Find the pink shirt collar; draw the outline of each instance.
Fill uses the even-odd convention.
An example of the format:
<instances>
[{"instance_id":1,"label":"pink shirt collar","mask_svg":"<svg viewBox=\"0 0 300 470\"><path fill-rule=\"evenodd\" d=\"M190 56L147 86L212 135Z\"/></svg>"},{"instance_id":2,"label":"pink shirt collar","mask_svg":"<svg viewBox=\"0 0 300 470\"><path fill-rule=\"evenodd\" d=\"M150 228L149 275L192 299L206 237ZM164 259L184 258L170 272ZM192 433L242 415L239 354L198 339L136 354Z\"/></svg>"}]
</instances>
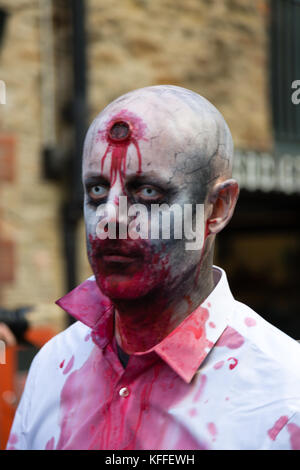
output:
<instances>
[{"instance_id":1,"label":"pink shirt collar","mask_svg":"<svg viewBox=\"0 0 300 470\"><path fill-rule=\"evenodd\" d=\"M185 381L189 383L210 351L224 331L229 322L229 317L233 309L234 299L229 288L225 272L219 267L213 266L215 288L203 303L192 313L186 319L162 341L148 351L134 354L141 355L154 351ZM102 294L93 276L85 281L66 295L55 302L69 314L88 326L92 329L96 337L98 346L103 348L113 339L113 307L109 299Z\"/></svg>"}]
</instances>

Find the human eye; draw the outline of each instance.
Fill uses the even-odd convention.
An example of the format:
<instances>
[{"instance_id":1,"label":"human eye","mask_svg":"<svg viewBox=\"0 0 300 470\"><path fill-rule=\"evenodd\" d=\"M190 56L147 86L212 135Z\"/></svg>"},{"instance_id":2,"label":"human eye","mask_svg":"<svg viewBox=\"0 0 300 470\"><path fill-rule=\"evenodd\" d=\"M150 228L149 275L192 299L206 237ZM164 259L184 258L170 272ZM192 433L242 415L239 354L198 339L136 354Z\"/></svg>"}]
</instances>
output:
<instances>
[{"instance_id":1,"label":"human eye","mask_svg":"<svg viewBox=\"0 0 300 470\"><path fill-rule=\"evenodd\" d=\"M107 196L108 191L107 188L99 184L98 185L94 185L89 187L88 189L88 193L89 197L92 201L96 201L96 202L103 199Z\"/></svg>"},{"instance_id":2,"label":"human eye","mask_svg":"<svg viewBox=\"0 0 300 470\"><path fill-rule=\"evenodd\" d=\"M137 190L137 194L138 198L147 201L156 201L162 198L163 196L162 191L154 187L150 186L143 186Z\"/></svg>"}]
</instances>

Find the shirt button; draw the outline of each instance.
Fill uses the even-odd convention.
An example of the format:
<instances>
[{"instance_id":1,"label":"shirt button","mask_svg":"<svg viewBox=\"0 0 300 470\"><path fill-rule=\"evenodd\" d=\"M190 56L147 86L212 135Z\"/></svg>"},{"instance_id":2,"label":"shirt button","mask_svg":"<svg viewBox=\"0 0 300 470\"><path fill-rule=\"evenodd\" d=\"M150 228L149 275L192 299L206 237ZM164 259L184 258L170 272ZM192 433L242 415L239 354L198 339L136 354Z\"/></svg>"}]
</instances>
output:
<instances>
[{"instance_id":1,"label":"shirt button","mask_svg":"<svg viewBox=\"0 0 300 470\"><path fill-rule=\"evenodd\" d=\"M119 390L119 395L122 397L127 397L129 394L130 393L127 387L124 387Z\"/></svg>"}]
</instances>

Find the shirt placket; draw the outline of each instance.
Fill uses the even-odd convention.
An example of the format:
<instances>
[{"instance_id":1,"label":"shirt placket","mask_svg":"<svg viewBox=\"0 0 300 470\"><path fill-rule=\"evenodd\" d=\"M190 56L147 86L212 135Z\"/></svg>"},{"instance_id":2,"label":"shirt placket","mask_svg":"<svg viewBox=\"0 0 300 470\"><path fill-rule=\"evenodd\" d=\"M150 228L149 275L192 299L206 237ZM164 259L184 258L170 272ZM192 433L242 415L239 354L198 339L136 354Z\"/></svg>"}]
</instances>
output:
<instances>
[{"instance_id":1,"label":"shirt placket","mask_svg":"<svg viewBox=\"0 0 300 470\"><path fill-rule=\"evenodd\" d=\"M138 388L142 382L143 372L156 361L160 360L155 353L147 355L149 357L139 357L131 356L126 368L123 368L113 347L110 344L107 348L109 360L117 373L117 377L114 381L111 397L106 404L106 421L105 425L106 433L106 438L104 441L104 449L116 450L131 449L135 446L136 434L135 432L138 427L138 413L135 412L140 409Z\"/></svg>"}]
</instances>

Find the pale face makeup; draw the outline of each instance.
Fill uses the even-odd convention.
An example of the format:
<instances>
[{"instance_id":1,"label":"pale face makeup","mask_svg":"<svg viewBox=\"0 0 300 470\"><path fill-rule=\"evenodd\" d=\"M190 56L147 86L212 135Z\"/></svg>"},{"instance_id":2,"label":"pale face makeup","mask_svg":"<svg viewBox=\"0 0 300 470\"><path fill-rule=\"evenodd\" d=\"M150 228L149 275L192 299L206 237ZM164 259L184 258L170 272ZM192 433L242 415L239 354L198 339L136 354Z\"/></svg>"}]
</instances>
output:
<instances>
[{"instance_id":1,"label":"pale face makeup","mask_svg":"<svg viewBox=\"0 0 300 470\"><path fill-rule=\"evenodd\" d=\"M112 298L133 297L144 295L156 288L167 289L177 282L200 261L201 250L197 253L188 253L185 249L185 240L176 240L172 237L168 240L151 240L150 227L150 212L151 204L178 204L182 207L186 204L204 202L206 188L200 184L196 187L192 184L193 160L189 162L189 174L185 176L183 164L193 153L193 147L184 136L184 129L163 110L158 117L147 110L138 112L123 108L109 110L97 123L89 153L84 156L83 179L85 186L85 215L89 257L101 290ZM97 205L108 203L118 205L120 196L126 196L128 205L136 203L143 204L149 212L149 240L97 240L96 227L99 220L96 215ZM177 269L180 262L180 271Z\"/></svg>"}]
</instances>

